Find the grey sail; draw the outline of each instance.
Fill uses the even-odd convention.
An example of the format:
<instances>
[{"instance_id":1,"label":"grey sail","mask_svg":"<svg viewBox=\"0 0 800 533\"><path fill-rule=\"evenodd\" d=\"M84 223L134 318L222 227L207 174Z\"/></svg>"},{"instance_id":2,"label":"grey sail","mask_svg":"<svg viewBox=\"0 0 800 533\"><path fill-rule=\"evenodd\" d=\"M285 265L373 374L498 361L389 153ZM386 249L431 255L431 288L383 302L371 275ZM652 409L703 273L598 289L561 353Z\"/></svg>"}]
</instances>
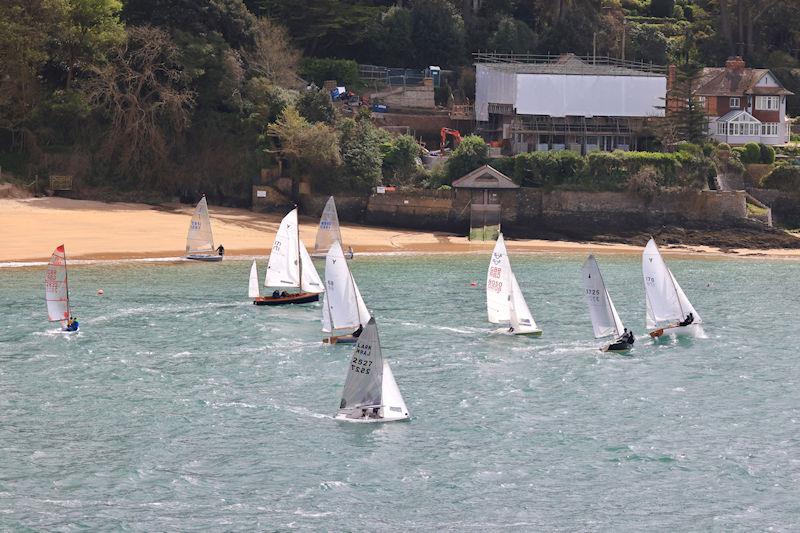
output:
<instances>
[{"instance_id":1,"label":"grey sail","mask_svg":"<svg viewBox=\"0 0 800 533\"><path fill-rule=\"evenodd\" d=\"M365 327L359 338L350 362L339 408L339 413L347 413L357 409L382 406L382 398L383 360L379 342L377 328L374 318L371 318Z\"/></svg>"}]
</instances>

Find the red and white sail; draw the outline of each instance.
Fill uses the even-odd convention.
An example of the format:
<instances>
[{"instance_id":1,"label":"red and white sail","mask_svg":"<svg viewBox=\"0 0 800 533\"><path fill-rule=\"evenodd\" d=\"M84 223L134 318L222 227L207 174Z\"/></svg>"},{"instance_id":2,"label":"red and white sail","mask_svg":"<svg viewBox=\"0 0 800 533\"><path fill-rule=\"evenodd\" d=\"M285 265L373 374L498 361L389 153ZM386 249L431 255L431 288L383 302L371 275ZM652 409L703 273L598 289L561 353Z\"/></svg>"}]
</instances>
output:
<instances>
[{"instance_id":1,"label":"red and white sail","mask_svg":"<svg viewBox=\"0 0 800 533\"><path fill-rule=\"evenodd\" d=\"M66 260L64 244L56 248L51 257L45 277L45 283L46 301L49 321L53 322L58 321L65 321L69 319L70 315Z\"/></svg>"}]
</instances>

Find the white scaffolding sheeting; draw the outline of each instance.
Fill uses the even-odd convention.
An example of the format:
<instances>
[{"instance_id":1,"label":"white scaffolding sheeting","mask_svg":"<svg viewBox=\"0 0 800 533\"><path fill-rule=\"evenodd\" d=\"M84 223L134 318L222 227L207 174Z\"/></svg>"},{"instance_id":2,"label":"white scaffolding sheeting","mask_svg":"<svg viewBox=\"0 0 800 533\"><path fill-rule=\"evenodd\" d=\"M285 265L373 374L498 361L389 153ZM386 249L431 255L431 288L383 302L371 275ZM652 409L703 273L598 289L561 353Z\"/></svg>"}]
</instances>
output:
<instances>
[{"instance_id":1,"label":"white scaffolding sheeting","mask_svg":"<svg viewBox=\"0 0 800 533\"><path fill-rule=\"evenodd\" d=\"M541 115L557 117L574 116L592 117L597 116L635 117L664 116L664 103L666 95L666 76L625 76L539 74L516 74L516 113L523 115ZM495 101L490 97L488 101Z\"/></svg>"},{"instance_id":2,"label":"white scaffolding sheeting","mask_svg":"<svg viewBox=\"0 0 800 533\"><path fill-rule=\"evenodd\" d=\"M502 70L481 64L476 64L476 89L475 116L477 121L488 121L489 117L488 108L488 103L515 105L517 92L517 73L511 70Z\"/></svg>"}]
</instances>

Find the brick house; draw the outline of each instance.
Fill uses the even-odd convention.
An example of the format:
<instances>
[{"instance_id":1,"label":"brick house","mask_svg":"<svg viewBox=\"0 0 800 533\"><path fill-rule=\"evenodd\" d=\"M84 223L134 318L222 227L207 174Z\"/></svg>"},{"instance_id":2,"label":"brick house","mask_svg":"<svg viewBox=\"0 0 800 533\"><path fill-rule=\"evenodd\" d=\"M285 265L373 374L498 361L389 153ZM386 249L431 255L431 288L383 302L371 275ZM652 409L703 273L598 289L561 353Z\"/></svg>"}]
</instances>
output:
<instances>
[{"instance_id":1,"label":"brick house","mask_svg":"<svg viewBox=\"0 0 800 533\"><path fill-rule=\"evenodd\" d=\"M794 94L786 89L768 69L747 68L742 58L737 56L727 60L725 67L705 67L696 80L692 93L704 107L709 120L709 135L717 141L740 146L750 141L773 145L786 144L790 139L790 122L786 114L786 96ZM669 79L674 80L671 66Z\"/></svg>"}]
</instances>

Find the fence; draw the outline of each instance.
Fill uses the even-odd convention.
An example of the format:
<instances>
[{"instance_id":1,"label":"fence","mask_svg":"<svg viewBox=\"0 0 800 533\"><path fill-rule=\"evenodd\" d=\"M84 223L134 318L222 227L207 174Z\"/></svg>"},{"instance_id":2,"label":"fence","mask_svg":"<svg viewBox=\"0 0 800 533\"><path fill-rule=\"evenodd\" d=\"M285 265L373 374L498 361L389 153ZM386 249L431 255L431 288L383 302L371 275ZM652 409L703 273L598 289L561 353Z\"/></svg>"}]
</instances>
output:
<instances>
[{"instance_id":1,"label":"fence","mask_svg":"<svg viewBox=\"0 0 800 533\"><path fill-rule=\"evenodd\" d=\"M412 69L394 68L372 65L365 65L359 64L359 76L361 80L369 84L380 84L390 86L411 86L422 85L425 79L433 77L434 87L439 87L439 77L428 75L425 69L418 70Z\"/></svg>"}]
</instances>

